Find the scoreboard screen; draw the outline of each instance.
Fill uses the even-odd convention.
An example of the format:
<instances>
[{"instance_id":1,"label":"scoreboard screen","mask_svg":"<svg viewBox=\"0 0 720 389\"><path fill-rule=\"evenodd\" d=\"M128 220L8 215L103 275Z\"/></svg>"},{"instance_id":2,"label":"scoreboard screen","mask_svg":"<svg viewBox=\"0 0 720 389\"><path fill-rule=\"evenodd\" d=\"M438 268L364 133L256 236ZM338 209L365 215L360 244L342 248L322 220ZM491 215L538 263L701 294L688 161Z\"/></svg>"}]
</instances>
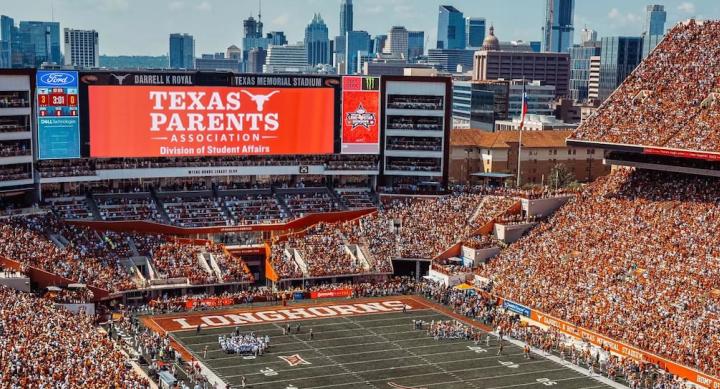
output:
<instances>
[{"instance_id":1,"label":"scoreboard screen","mask_svg":"<svg viewBox=\"0 0 720 389\"><path fill-rule=\"evenodd\" d=\"M335 90L331 88L313 88L194 86L148 86L92 85L87 88L90 158L196 157L201 156L329 154L334 153L335 107Z\"/></svg>"},{"instance_id":2,"label":"scoreboard screen","mask_svg":"<svg viewBox=\"0 0 720 389\"><path fill-rule=\"evenodd\" d=\"M39 153L39 159L55 159L80 158L80 135L78 89L78 73L73 71L47 71L41 70L37 72L36 93Z\"/></svg>"},{"instance_id":3,"label":"scoreboard screen","mask_svg":"<svg viewBox=\"0 0 720 389\"><path fill-rule=\"evenodd\" d=\"M379 154L380 150L379 138L380 128L380 77L344 76L343 80L342 103L342 143L341 148L343 154Z\"/></svg>"}]
</instances>

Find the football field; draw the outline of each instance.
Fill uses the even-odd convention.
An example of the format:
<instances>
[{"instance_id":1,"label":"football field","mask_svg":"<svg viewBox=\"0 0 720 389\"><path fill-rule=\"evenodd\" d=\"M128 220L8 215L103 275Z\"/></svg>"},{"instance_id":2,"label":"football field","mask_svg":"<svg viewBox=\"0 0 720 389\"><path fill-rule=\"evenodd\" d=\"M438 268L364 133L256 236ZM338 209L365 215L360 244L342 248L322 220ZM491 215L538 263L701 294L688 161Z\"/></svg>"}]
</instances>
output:
<instances>
[{"instance_id":1,"label":"football field","mask_svg":"<svg viewBox=\"0 0 720 389\"><path fill-rule=\"evenodd\" d=\"M310 319L292 322L291 334L283 336L283 326L289 321L242 325L238 328L243 333L253 332L257 335L270 335L270 349L265 354L255 357L224 353L219 347L218 336L224 334L229 335L236 327L204 328L199 334L194 330L172 332L175 339L220 378L232 387L240 387L243 375L249 388L311 389L330 388L346 389L357 388L536 388L551 386L557 388L597 388L608 387L600 382L560 364L536 355L531 359L525 359L522 349L505 341L503 354L498 355L498 339L492 336L489 346L483 341L479 345L463 340L435 340L423 330L415 330L411 321L454 320L444 314L427 307L414 307L406 312L393 312ZM300 334L295 331L295 323L301 323ZM313 329L314 339L310 340L309 329ZM207 355L202 357L207 346Z\"/></svg>"}]
</instances>

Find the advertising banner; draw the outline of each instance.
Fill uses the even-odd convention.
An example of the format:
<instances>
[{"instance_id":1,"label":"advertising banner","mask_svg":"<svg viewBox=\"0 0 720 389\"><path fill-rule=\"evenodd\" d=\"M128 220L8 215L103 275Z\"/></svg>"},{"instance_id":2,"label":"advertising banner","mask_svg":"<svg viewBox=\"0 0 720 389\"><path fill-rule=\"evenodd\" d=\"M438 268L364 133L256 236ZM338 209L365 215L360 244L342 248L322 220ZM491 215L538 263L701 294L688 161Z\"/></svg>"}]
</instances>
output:
<instances>
[{"instance_id":1,"label":"advertising banner","mask_svg":"<svg viewBox=\"0 0 720 389\"><path fill-rule=\"evenodd\" d=\"M341 153L346 154L378 154L380 150L379 144L380 122L380 78L374 77L347 76L343 78L342 107L342 140Z\"/></svg>"},{"instance_id":2,"label":"advertising banner","mask_svg":"<svg viewBox=\"0 0 720 389\"><path fill-rule=\"evenodd\" d=\"M640 349L612 339L599 333L582 328L570 323L542 313L535 310L531 312L531 319L541 324L548 326L575 337L580 338L618 354L639 361L646 361L657 365L673 374L686 379L707 388L720 389L720 379L700 372L691 368L650 353Z\"/></svg>"},{"instance_id":3,"label":"advertising banner","mask_svg":"<svg viewBox=\"0 0 720 389\"><path fill-rule=\"evenodd\" d=\"M102 86L92 85L88 87L90 156L102 158L119 157L182 157L244 155L329 154L334 153L334 90L330 88L254 88L232 87L123 86Z\"/></svg>"},{"instance_id":4,"label":"advertising banner","mask_svg":"<svg viewBox=\"0 0 720 389\"><path fill-rule=\"evenodd\" d=\"M53 159L80 158L80 136L78 86L78 73L74 71L56 71L38 70L36 80L38 139L39 146L38 151L40 159Z\"/></svg>"},{"instance_id":5,"label":"advertising banner","mask_svg":"<svg viewBox=\"0 0 720 389\"><path fill-rule=\"evenodd\" d=\"M309 296L313 299L324 298L328 298L351 297L353 290L351 289L336 289L338 290L315 291L311 292Z\"/></svg>"},{"instance_id":6,"label":"advertising banner","mask_svg":"<svg viewBox=\"0 0 720 389\"><path fill-rule=\"evenodd\" d=\"M522 305L508 300L504 300L502 305L504 309L514 312L527 317L531 317L531 309Z\"/></svg>"},{"instance_id":7,"label":"advertising banner","mask_svg":"<svg viewBox=\"0 0 720 389\"><path fill-rule=\"evenodd\" d=\"M654 155L671 157L680 158L684 158L699 159L711 161L720 161L720 153L704 152L693 151L687 150L676 150L656 148L644 148L643 154Z\"/></svg>"}]
</instances>

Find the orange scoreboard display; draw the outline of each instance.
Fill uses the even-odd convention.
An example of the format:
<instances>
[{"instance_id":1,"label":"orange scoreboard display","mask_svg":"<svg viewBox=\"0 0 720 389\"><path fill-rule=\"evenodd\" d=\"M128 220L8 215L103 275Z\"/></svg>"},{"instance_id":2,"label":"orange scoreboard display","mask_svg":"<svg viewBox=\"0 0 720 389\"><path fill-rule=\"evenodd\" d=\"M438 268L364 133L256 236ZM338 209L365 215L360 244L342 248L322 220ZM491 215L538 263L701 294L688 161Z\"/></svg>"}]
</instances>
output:
<instances>
[{"instance_id":1,"label":"orange scoreboard display","mask_svg":"<svg viewBox=\"0 0 720 389\"><path fill-rule=\"evenodd\" d=\"M99 158L122 157L169 157L249 155L329 154L334 153L335 117L334 88L215 87L209 86L126 86L102 85L88 87L90 156Z\"/></svg>"}]
</instances>

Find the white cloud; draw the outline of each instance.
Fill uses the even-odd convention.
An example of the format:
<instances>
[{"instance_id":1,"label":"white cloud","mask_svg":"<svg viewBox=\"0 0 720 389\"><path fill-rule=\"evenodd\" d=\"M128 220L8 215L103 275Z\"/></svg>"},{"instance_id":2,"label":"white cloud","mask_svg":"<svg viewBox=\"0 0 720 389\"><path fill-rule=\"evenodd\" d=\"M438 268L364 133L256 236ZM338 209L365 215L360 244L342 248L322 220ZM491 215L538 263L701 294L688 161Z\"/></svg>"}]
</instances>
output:
<instances>
[{"instance_id":1,"label":"white cloud","mask_svg":"<svg viewBox=\"0 0 720 389\"><path fill-rule=\"evenodd\" d=\"M696 10L695 5L691 2L683 2L676 8L680 11L689 14L694 14Z\"/></svg>"},{"instance_id":2,"label":"white cloud","mask_svg":"<svg viewBox=\"0 0 720 389\"><path fill-rule=\"evenodd\" d=\"M289 22L290 18L288 14L281 14L271 20L271 24L274 26L284 27L287 26L288 22Z\"/></svg>"},{"instance_id":3,"label":"white cloud","mask_svg":"<svg viewBox=\"0 0 720 389\"><path fill-rule=\"evenodd\" d=\"M621 13L617 8L612 8L608 14L609 19L620 24L626 24L637 23L641 21L641 17L638 15L631 12L626 14Z\"/></svg>"},{"instance_id":4,"label":"white cloud","mask_svg":"<svg viewBox=\"0 0 720 389\"><path fill-rule=\"evenodd\" d=\"M210 11L212 8L212 6L209 1L202 1L201 3L195 6L195 9L199 11Z\"/></svg>"},{"instance_id":5,"label":"white cloud","mask_svg":"<svg viewBox=\"0 0 720 389\"><path fill-rule=\"evenodd\" d=\"M168 4L168 8L172 11L176 11L181 10L185 8L185 4L183 1L175 0L177 1L172 1Z\"/></svg>"}]
</instances>

